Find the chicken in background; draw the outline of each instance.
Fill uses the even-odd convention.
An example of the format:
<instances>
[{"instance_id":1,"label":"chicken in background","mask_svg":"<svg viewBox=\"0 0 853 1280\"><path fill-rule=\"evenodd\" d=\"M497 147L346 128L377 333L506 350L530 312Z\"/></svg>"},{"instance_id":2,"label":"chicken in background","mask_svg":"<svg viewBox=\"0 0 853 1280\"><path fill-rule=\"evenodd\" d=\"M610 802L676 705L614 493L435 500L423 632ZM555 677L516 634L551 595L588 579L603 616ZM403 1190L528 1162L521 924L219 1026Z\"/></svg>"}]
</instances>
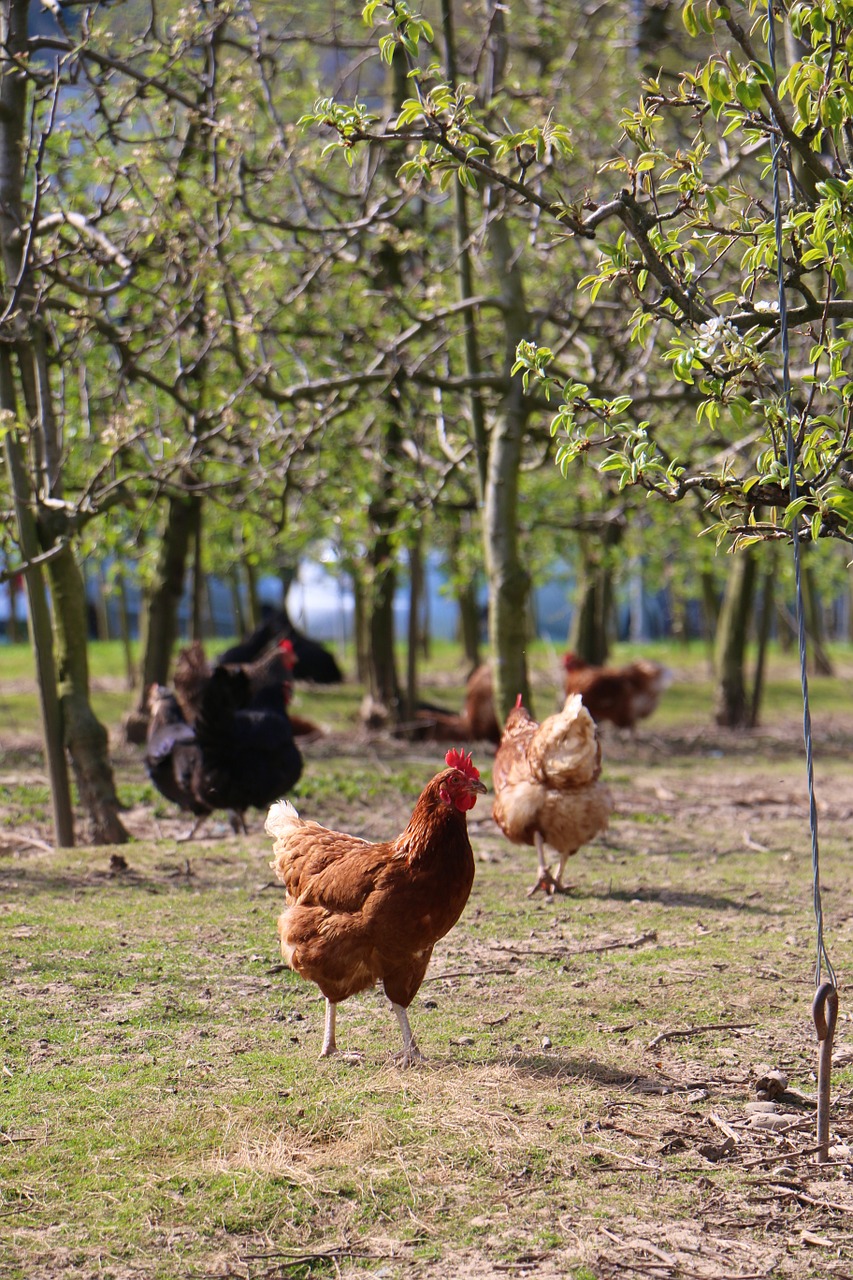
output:
<instances>
[{"instance_id":1,"label":"chicken in background","mask_svg":"<svg viewBox=\"0 0 853 1280\"><path fill-rule=\"evenodd\" d=\"M282 953L288 965L301 976L316 983L327 1000L322 1057L336 1053L336 1005L381 980L403 1034L402 1065L408 1066L421 1057L406 1012L423 980L436 942L453 928L467 903L474 877L474 859L468 835L466 815L486 789L468 753L450 749L445 758L447 767L430 781L420 795L405 831L393 841L375 843L302 819L287 800L271 806L265 829L274 841L273 870L286 887L286 906L277 923Z\"/></svg>"},{"instance_id":2,"label":"chicken in background","mask_svg":"<svg viewBox=\"0 0 853 1280\"><path fill-rule=\"evenodd\" d=\"M198 789L201 798L213 808L227 810L236 817L239 827L246 832L245 811L250 807L265 809L276 799L292 789L301 777L303 762L287 711L288 681L267 683L254 696L250 696L250 679L240 667L219 666L215 668L205 689L194 726L196 740L202 756L202 771Z\"/></svg>"},{"instance_id":3,"label":"chicken in background","mask_svg":"<svg viewBox=\"0 0 853 1280\"><path fill-rule=\"evenodd\" d=\"M186 723L175 694L165 686L153 683L148 692L148 710L149 714L145 758L146 767L150 778L155 787L164 798L196 816L196 821L186 836L179 837L180 841L192 839L196 832L212 811L212 807L202 799L198 791L202 768L202 758L192 727Z\"/></svg>"},{"instance_id":4,"label":"chicken in background","mask_svg":"<svg viewBox=\"0 0 853 1280\"><path fill-rule=\"evenodd\" d=\"M270 644L250 660L238 662L233 657L240 647L227 651L214 666L208 660L201 642L195 641L180 651L176 661L174 676L175 693L187 724L195 724L207 688L214 671L222 667L245 674L247 695L245 705L247 709L277 706L279 689L284 689L286 705L293 735L300 740L313 739L323 735L323 729L314 722L291 712L290 705L293 695L293 675L296 659L292 643L285 638ZM246 652L253 646L245 645L241 651Z\"/></svg>"},{"instance_id":5,"label":"chicken in background","mask_svg":"<svg viewBox=\"0 0 853 1280\"><path fill-rule=\"evenodd\" d=\"M671 672L659 663L642 658L620 667L608 667L589 664L571 652L563 657L565 695L579 693L596 723L607 719L617 727L634 730L638 721L649 716L656 708L662 693L671 682Z\"/></svg>"},{"instance_id":6,"label":"chicken in background","mask_svg":"<svg viewBox=\"0 0 853 1280\"><path fill-rule=\"evenodd\" d=\"M490 741L496 743L500 741L501 733L495 710L491 672L488 664L483 664L473 670L467 681L463 711L459 715L423 703L416 712L414 735L418 741Z\"/></svg>"},{"instance_id":7,"label":"chicken in background","mask_svg":"<svg viewBox=\"0 0 853 1280\"><path fill-rule=\"evenodd\" d=\"M184 841L192 838L205 818L218 809L226 810L233 831L246 831L245 810L250 807L266 809L273 800L293 788L300 777L303 763L286 710L286 681L265 685L251 700L250 679L240 667L216 667L202 689L194 724L187 724L175 693L163 686L153 685L149 693L149 725L145 761L152 783L165 798L198 817Z\"/></svg>"},{"instance_id":8,"label":"chicken in background","mask_svg":"<svg viewBox=\"0 0 853 1280\"><path fill-rule=\"evenodd\" d=\"M294 655L293 679L319 684L335 684L343 682L343 674L333 654L324 645L308 636L293 625L285 608L271 612L246 639L231 647L219 656L218 664L246 663L255 660L273 640L286 639L291 643Z\"/></svg>"},{"instance_id":9,"label":"chicken in background","mask_svg":"<svg viewBox=\"0 0 853 1280\"><path fill-rule=\"evenodd\" d=\"M542 888L548 893L567 891L561 880L566 861L583 845L606 829L613 806L611 792L599 779L601 771L601 751L595 724L578 693L569 696L562 710L538 724L522 704L520 694L515 707L509 713L493 767L494 806L493 817L504 834L514 843L536 846L538 861L538 878L527 896ZM559 868L555 877L546 862L545 843L559 854Z\"/></svg>"}]
</instances>

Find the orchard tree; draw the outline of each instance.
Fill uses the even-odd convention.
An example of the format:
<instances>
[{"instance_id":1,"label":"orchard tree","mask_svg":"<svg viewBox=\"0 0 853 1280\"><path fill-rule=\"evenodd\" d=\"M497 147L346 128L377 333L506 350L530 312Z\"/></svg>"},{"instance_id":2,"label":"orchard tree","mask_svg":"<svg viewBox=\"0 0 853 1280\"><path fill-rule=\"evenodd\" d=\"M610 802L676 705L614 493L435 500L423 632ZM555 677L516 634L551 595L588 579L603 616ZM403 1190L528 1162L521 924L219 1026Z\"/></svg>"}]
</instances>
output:
<instances>
[{"instance_id":1,"label":"orchard tree","mask_svg":"<svg viewBox=\"0 0 853 1280\"><path fill-rule=\"evenodd\" d=\"M801 55L776 76L767 61L767 18L762 7L685 5L685 30L699 40L700 66L675 81L649 81L638 104L623 112L621 144L599 180L567 198L572 165L577 163L567 123L556 111L510 133L485 116L474 95L449 82L439 65L420 55L430 24L402 3L367 5L366 17L388 24L380 47L402 46L413 60L413 93L392 129L379 131L365 109L323 107L347 150L365 142L418 148L402 169L408 179L441 184L450 174L547 219L559 243L596 247L593 269L585 273L573 306L581 311L609 294L621 309L629 298L637 376L614 389L578 377L561 352L531 336L518 344L515 370L527 386L561 400L553 425L559 465L567 471L582 454L595 460L620 486L653 492L674 505L698 491L715 512L718 540L736 551L762 541L790 540L794 525L802 542L853 537L853 477L850 466L851 389L844 373L853 308L848 289L853 184L847 152L853 112L849 88L853 28L846 13L807 2L776 10L774 21L797 36ZM781 171L781 264L788 304L784 331L796 386L786 395L782 366L782 323L777 296L777 240L770 163L775 144ZM735 721L740 713L725 707L723 717ZM621 183L599 194L614 175ZM696 425L686 430L688 405ZM578 259L566 259L568 278Z\"/></svg>"},{"instance_id":2,"label":"orchard tree","mask_svg":"<svg viewBox=\"0 0 853 1280\"><path fill-rule=\"evenodd\" d=\"M138 531L149 526L152 507L165 494L180 531L160 557L170 599L162 612L163 653L174 634L174 604L192 534L198 547L200 497L209 489L232 492L259 452L259 437L279 419L253 391L263 382L268 360L245 287L262 250L233 218L241 197L242 137L249 135L265 89L264 38L250 12L215 3L152 10L145 21L142 6L95 7L73 30L77 8L57 9L55 30L30 32L28 0L1 0L0 11L0 238L3 342L0 346L0 392L9 512L14 512L16 549L7 572L26 574L59 843L73 840L63 748L67 749L95 842L125 840L107 749L107 734L91 711L80 537L118 508L133 509ZM42 579L49 578L53 637Z\"/></svg>"}]
</instances>

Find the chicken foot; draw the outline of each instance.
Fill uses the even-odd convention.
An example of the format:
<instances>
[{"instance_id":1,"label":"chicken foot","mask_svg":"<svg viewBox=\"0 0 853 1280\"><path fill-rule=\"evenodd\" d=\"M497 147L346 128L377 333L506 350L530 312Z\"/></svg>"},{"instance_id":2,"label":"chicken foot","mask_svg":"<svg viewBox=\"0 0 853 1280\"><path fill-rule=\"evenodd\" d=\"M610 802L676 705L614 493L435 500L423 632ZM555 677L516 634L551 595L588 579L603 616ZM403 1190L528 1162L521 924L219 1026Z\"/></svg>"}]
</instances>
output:
<instances>
[{"instance_id":1,"label":"chicken foot","mask_svg":"<svg viewBox=\"0 0 853 1280\"><path fill-rule=\"evenodd\" d=\"M403 1041L403 1050L395 1056L403 1067L410 1067L417 1061L423 1060L423 1055L417 1045L410 1025L405 1007L392 1001L391 1006L394 1012L401 1030Z\"/></svg>"},{"instance_id":2,"label":"chicken foot","mask_svg":"<svg viewBox=\"0 0 853 1280\"><path fill-rule=\"evenodd\" d=\"M197 832L204 824L207 820L210 814L203 814L196 819L191 828L187 833L176 837L176 843L181 843L188 842L194 839Z\"/></svg>"},{"instance_id":3,"label":"chicken foot","mask_svg":"<svg viewBox=\"0 0 853 1280\"><path fill-rule=\"evenodd\" d=\"M570 893L570 886L563 886L561 878L565 859L561 859L560 868L555 878L551 872L545 857L544 841L539 831L534 831L534 837L538 860L538 876L537 880L528 892L527 896L531 897L541 888L548 896L558 893Z\"/></svg>"}]
</instances>

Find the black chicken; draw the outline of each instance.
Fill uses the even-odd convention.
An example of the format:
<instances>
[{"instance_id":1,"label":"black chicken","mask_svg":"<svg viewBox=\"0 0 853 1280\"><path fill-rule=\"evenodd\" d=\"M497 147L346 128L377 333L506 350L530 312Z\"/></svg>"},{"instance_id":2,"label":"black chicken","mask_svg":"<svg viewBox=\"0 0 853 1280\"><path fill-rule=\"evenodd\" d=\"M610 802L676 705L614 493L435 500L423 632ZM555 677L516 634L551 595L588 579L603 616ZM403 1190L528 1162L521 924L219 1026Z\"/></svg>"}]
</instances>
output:
<instances>
[{"instance_id":1,"label":"black chicken","mask_svg":"<svg viewBox=\"0 0 853 1280\"><path fill-rule=\"evenodd\" d=\"M249 807L265 808L293 788L301 775L303 763L285 707L285 683L271 684L252 697L250 678L240 668L218 667L213 671L203 691L194 726L187 725L174 694L161 686L153 686L148 698L151 715L146 760L149 776L162 795L199 818L185 839L191 839L206 816L216 809L227 809L232 829L246 831L244 812Z\"/></svg>"},{"instance_id":2,"label":"black chicken","mask_svg":"<svg viewBox=\"0 0 853 1280\"><path fill-rule=\"evenodd\" d=\"M286 702L292 692L292 675L295 657L292 645L286 639L272 643L253 658L240 661L223 655L213 666L208 660L201 642L195 641L180 651L175 665L174 680L175 695L187 723L193 725L200 711L205 693L214 670L219 666L227 664L232 671L242 670L248 680L248 695L241 694L235 684L231 686L231 697L245 697L242 707L267 706L267 688L273 688L272 702L277 705L278 695L284 685Z\"/></svg>"},{"instance_id":3,"label":"black chicken","mask_svg":"<svg viewBox=\"0 0 853 1280\"><path fill-rule=\"evenodd\" d=\"M225 665L232 674L242 670L248 680L248 698L240 703L240 709L279 709L281 691L283 687L285 705L294 737L303 740L313 740L323 735L323 729L314 721L292 713L289 706L293 692L293 671L295 656L291 642L285 639L275 642L257 657L240 663L220 662L214 667L207 661L202 644L197 641L179 652L174 674L175 694L187 724L195 725L210 680L216 667ZM241 698L236 685L231 684L231 696Z\"/></svg>"},{"instance_id":4,"label":"black chicken","mask_svg":"<svg viewBox=\"0 0 853 1280\"><path fill-rule=\"evenodd\" d=\"M246 640L233 646L220 655L217 661L221 664L246 663L254 661L274 639L286 639L291 642L295 655L295 664L292 672L294 679L321 684L334 684L343 682L343 674L333 654L319 642L310 638L293 625L286 609L282 608L269 615Z\"/></svg>"},{"instance_id":5,"label":"black chicken","mask_svg":"<svg viewBox=\"0 0 853 1280\"><path fill-rule=\"evenodd\" d=\"M202 756L192 728L185 721L175 694L165 686L153 684L148 693L149 719L145 759L148 774L157 790L168 800L195 815L198 819L184 839L191 839L204 820L212 811L212 806L202 799L198 789L202 771Z\"/></svg>"},{"instance_id":6,"label":"black chicken","mask_svg":"<svg viewBox=\"0 0 853 1280\"><path fill-rule=\"evenodd\" d=\"M232 811L245 832L244 811L250 807L263 809L292 789L301 776L303 763L286 709L286 684L269 684L251 698L250 682L243 669L220 666L214 669L204 693L194 728L196 740L202 756L202 772L198 788L200 796L210 807Z\"/></svg>"}]
</instances>

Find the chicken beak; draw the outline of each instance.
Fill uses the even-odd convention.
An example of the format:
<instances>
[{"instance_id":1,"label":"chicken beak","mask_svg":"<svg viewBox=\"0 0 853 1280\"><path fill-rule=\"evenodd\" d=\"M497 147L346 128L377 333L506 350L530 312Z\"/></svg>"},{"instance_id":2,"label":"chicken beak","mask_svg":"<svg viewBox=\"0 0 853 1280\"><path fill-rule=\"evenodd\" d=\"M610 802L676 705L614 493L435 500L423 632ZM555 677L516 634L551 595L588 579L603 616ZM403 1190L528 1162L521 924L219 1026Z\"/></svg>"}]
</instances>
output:
<instances>
[{"instance_id":1,"label":"chicken beak","mask_svg":"<svg viewBox=\"0 0 853 1280\"><path fill-rule=\"evenodd\" d=\"M483 782L478 779L471 779L469 782L469 788L473 793L480 794L487 794L487 788Z\"/></svg>"}]
</instances>

